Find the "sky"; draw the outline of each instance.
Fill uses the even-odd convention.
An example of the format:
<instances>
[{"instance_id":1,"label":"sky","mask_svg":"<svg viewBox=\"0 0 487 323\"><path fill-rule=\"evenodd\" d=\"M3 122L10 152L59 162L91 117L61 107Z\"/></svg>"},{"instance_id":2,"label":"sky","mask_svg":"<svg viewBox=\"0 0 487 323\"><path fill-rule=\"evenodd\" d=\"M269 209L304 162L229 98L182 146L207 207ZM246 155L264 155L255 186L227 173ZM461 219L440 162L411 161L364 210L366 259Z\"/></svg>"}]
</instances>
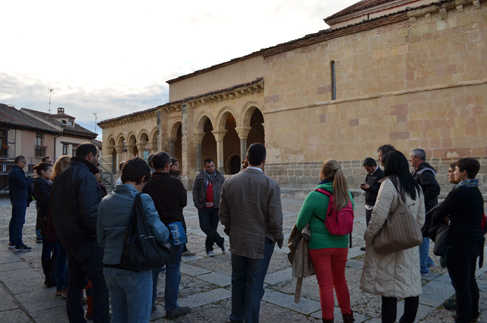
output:
<instances>
[{"instance_id":1,"label":"sky","mask_svg":"<svg viewBox=\"0 0 487 323\"><path fill-rule=\"evenodd\" d=\"M51 96L50 113L56 113L58 107L64 107L66 113L76 118L76 122L90 130L95 132L95 113L97 122L134 112L151 108L168 102L168 80L269 47L329 28L322 20L359 0L301 0L193 1L141 0L137 1L111 0L82 1L26 0L26 1L0 1L2 20L0 27L0 103L47 112L49 108L49 89L53 89ZM101 129L96 126L96 130L101 140Z\"/></svg>"}]
</instances>

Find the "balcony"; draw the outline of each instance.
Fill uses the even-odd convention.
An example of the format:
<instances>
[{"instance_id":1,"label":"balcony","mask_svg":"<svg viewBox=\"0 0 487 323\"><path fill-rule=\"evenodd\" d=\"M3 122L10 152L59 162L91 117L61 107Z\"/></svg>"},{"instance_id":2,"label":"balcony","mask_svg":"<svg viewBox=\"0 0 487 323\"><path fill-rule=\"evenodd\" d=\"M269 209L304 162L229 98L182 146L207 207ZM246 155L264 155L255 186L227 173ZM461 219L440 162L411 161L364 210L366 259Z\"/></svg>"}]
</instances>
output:
<instances>
[{"instance_id":1,"label":"balcony","mask_svg":"<svg viewBox=\"0 0 487 323\"><path fill-rule=\"evenodd\" d=\"M35 157L43 157L47 154L46 153L47 146L41 146L35 145Z\"/></svg>"}]
</instances>

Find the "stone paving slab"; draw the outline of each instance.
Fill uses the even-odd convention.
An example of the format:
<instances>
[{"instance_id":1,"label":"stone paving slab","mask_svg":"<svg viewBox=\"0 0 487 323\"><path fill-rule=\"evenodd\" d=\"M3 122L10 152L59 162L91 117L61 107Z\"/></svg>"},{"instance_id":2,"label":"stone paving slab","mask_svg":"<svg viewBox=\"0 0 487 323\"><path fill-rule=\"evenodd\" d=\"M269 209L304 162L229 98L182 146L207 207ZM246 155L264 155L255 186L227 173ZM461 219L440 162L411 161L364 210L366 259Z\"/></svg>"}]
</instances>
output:
<instances>
[{"instance_id":1,"label":"stone paving slab","mask_svg":"<svg viewBox=\"0 0 487 323\"><path fill-rule=\"evenodd\" d=\"M187 306L191 308L199 307L205 305L212 303L217 302L221 300L230 298L232 293L228 290L219 288L206 292L192 295L185 298L178 299L178 304L181 306Z\"/></svg>"},{"instance_id":2,"label":"stone paving slab","mask_svg":"<svg viewBox=\"0 0 487 323\"><path fill-rule=\"evenodd\" d=\"M231 286L231 276L229 276L217 273L207 273L209 274L204 274L197 276L197 278L211 283L221 287Z\"/></svg>"},{"instance_id":3,"label":"stone paving slab","mask_svg":"<svg viewBox=\"0 0 487 323\"><path fill-rule=\"evenodd\" d=\"M18 270L28 269L29 267L27 264L21 261L16 261L18 262L9 262L11 263L0 264L0 272L8 272Z\"/></svg>"},{"instance_id":4,"label":"stone paving slab","mask_svg":"<svg viewBox=\"0 0 487 323\"><path fill-rule=\"evenodd\" d=\"M212 271L205 269L201 268L191 265L183 263L182 262L180 269L181 273L187 274L193 276L197 276L210 273Z\"/></svg>"},{"instance_id":5,"label":"stone paving slab","mask_svg":"<svg viewBox=\"0 0 487 323\"><path fill-rule=\"evenodd\" d=\"M418 309L415 322L418 322L423 319L435 310L437 309L434 307L427 306L420 304L418 308ZM397 303L397 319L395 320L399 321L404 312L404 301L402 301Z\"/></svg>"},{"instance_id":6,"label":"stone paving slab","mask_svg":"<svg viewBox=\"0 0 487 323\"><path fill-rule=\"evenodd\" d=\"M294 299L294 295L285 294L283 293L268 289L266 289L263 298L264 301L295 311L301 313L308 315L321 309L321 303L301 297L300 302L295 304Z\"/></svg>"},{"instance_id":7,"label":"stone paving slab","mask_svg":"<svg viewBox=\"0 0 487 323\"><path fill-rule=\"evenodd\" d=\"M16 295L16 297L31 314L35 312L57 307L65 307L66 301L62 298L55 295L55 289L34 289L29 292L21 294Z\"/></svg>"},{"instance_id":8,"label":"stone paving slab","mask_svg":"<svg viewBox=\"0 0 487 323\"><path fill-rule=\"evenodd\" d=\"M32 321L26 313L22 310L18 309L19 310L0 311L0 322L17 323L32 323ZM55 321L50 321L53 322Z\"/></svg>"},{"instance_id":9,"label":"stone paving slab","mask_svg":"<svg viewBox=\"0 0 487 323\"><path fill-rule=\"evenodd\" d=\"M334 323L343 323L343 318L340 310L338 307L334 307ZM354 315L355 323L358 323L365 322L371 318L358 313L354 313ZM311 314L311 317L316 317L314 318L322 319L322 314L321 310Z\"/></svg>"},{"instance_id":10,"label":"stone paving slab","mask_svg":"<svg viewBox=\"0 0 487 323\"><path fill-rule=\"evenodd\" d=\"M67 311L66 313L66 308L63 304L63 306L53 308L41 311L33 312L32 316L37 323L45 323L64 322L68 322Z\"/></svg>"},{"instance_id":11,"label":"stone paving slab","mask_svg":"<svg viewBox=\"0 0 487 323\"><path fill-rule=\"evenodd\" d=\"M288 268L284 269L268 275L266 275L265 279L265 283L272 285L283 282L293 279L292 274L292 266Z\"/></svg>"},{"instance_id":12,"label":"stone paving slab","mask_svg":"<svg viewBox=\"0 0 487 323\"><path fill-rule=\"evenodd\" d=\"M432 281L422 287L423 292L420 296L420 301L419 299L420 304L436 307L440 306L445 300L451 297L455 293L454 289L451 284L442 282Z\"/></svg>"},{"instance_id":13,"label":"stone paving slab","mask_svg":"<svg viewBox=\"0 0 487 323\"><path fill-rule=\"evenodd\" d=\"M19 308L19 305L18 305L5 287L0 285L0 312L3 311L15 309Z\"/></svg>"}]
</instances>

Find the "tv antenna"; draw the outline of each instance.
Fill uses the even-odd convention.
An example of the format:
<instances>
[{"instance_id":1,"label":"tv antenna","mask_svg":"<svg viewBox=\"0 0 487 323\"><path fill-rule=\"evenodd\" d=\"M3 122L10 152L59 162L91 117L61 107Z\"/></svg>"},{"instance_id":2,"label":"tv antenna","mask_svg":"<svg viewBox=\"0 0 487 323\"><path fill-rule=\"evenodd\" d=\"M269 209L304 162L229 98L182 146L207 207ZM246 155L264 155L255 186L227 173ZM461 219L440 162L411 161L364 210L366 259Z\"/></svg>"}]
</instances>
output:
<instances>
[{"instance_id":1,"label":"tv antenna","mask_svg":"<svg viewBox=\"0 0 487 323\"><path fill-rule=\"evenodd\" d=\"M50 114L51 98L51 94L53 91L53 89L52 88L48 88L49 96L49 104L48 113Z\"/></svg>"}]
</instances>

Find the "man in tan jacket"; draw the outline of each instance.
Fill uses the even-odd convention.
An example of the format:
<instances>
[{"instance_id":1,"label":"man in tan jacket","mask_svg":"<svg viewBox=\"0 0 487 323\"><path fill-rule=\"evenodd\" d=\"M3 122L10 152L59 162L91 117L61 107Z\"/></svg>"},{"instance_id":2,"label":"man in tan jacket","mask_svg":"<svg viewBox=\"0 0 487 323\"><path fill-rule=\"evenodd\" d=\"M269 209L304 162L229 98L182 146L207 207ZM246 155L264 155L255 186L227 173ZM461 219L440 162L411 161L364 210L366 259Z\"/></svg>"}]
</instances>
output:
<instances>
[{"instance_id":1,"label":"man in tan jacket","mask_svg":"<svg viewBox=\"0 0 487 323\"><path fill-rule=\"evenodd\" d=\"M283 221L279 185L263 173L262 169L265 163L266 151L265 146L259 143L253 143L247 151L247 158L249 165L246 170L232 177L225 182L222 189L219 216L221 223L225 226L224 230L230 238L230 250L232 254L232 309L229 322L243 322L250 323L259 322L260 302L264 294L264 281L276 242L282 249L283 237L282 229Z\"/></svg>"}]
</instances>

